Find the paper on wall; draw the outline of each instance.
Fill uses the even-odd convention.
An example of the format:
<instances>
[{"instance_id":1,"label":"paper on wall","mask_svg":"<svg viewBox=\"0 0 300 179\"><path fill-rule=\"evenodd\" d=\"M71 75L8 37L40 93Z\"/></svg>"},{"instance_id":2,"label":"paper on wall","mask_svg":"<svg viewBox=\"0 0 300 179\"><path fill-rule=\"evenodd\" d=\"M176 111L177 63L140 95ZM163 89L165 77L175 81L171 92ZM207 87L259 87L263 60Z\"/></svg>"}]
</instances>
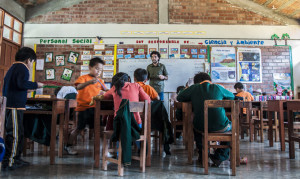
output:
<instances>
[{"instance_id":1,"label":"paper on wall","mask_svg":"<svg viewBox=\"0 0 300 179\"><path fill-rule=\"evenodd\" d=\"M36 62L36 70L44 70L44 59L37 59Z\"/></svg>"}]
</instances>

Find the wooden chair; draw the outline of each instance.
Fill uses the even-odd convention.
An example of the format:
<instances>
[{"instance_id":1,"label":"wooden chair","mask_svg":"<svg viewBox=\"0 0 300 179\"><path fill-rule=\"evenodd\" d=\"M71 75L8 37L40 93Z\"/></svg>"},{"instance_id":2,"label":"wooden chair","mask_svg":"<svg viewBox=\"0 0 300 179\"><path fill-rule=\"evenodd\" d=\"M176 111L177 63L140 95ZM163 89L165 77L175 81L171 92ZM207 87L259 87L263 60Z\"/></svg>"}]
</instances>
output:
<instances>
[{"instance_id":1,"label":"wooden chair","mask_svg":"<svg viewBox=\"0 0 300 179\"><path fill-rule=\"evenodd\" d=\"M204 167L204 173L208 175L208 152L209 148L231 148L230 153L231 151L230 158L230 162L232 170L232 175L235 176L236 174L236 144L237 140L236 133L236 123L238 119L238 113L239 115L238 108L238 103L237 101L229 100L206 100L204 104L204 131L202 134L202 163ZM230 132L220 133L209 133L208 130L208 108L220 108L218 107L229 108L231 109L231 115L232 129ZM209 145L210 140L211 141L223 141L230 142L230 146L224 145Z\"/></svg>"},{"instance_id":2,"label":"wooden chair","mask_svg":"<svg viewBox=\"0 0 300 179\"><path fill-rule=\"evenodd\" d=\"M129 102L130 110L130 112L138 112L143 113L142 118L143 122L142 133L139 140L136 140L141 142L140 156L132 156L132 159L141 161L140 162L140 168L142 172L145 172L146 160L146 141L147 137L148 129L149 122L148 119L151 119L151 106L149 105L147 100L143 101L145 102ZM118 153L118 157L117 159L108 157L108 152L114 151L108 149L107 140L109 140L113 132L114 131L105 131L104 133L103 146L103 159L102 157L103 162L102 166L103 170L107 170L107 162L111 162L117 164L118 166L118 174L119 176L123 176L124 171L124 167L122 163L122 147L121 140L119 140L119 148L117 149ZM111 111L106 111L109 112Z\"/></svg>"},{"instance_id":3,"label":"wooden chair","mask_svg":"<svg viewBox=\"0 0 300 179\"><path fill-rule=\"evenodd\" d=\"M176 133L181 131L182 135L184 135L183 130L183 121L182 119L181 121L176 119L176 110L181 109L182 109L182 104L183 103L174 101L172 105L172 102L170 102L170 120L172 125L173 131L174 143L176 146ZM177 126L181 126L182 128L182 129L177 129Z\"/></svg>"},{"instance_id":4,"label":"wooden chair","mask_svg":"<svg viewBox=\"0 0 300 179\"><path fill-rule=\"evenodd\" d=\"M263 131L266 129L267 130L269 129L268 120L269 122L268 118L263 118L263 112L268 110L268 105L267 101L261 101L259 107L255 110L253 111L257 113L257 115L252 116L254 128L254 140L257 140L257 131L259 134L260 138L260 142L263 143L264 141ZM275 140L277 143L277 140L279 136L278 124L277 113L275 112L274 122L273 123L272 128L275 132Z\"/></svg>"},{"instance_id":5,"label":"wooden chair","mask_svg":"<svg viewBox=\"0 0 300 179\"><path fill-rule=\"evenodd\" d=\"M0 96L0 137L3 138L4 138L5 122L5 118L6 102L6 97ZM1 164L2 164L0 161L0 172L1 170Z\"/></svg>"},{"instance_id":6,"label":"wooden chair","mask_svg":"<svg viewBox=\"0 0 300 179\"><path fill-rule=\"evenodd\" d=\"M295 159L295 141L298 142L300 142L300 136L298 132L298 134L294 132L295 126L294 117L293 112L299 112L300 110L300 101L288 101L287 103L288 121L288 130L289 148L289 158L291 159Z\"/></svg>"}]
</instances>

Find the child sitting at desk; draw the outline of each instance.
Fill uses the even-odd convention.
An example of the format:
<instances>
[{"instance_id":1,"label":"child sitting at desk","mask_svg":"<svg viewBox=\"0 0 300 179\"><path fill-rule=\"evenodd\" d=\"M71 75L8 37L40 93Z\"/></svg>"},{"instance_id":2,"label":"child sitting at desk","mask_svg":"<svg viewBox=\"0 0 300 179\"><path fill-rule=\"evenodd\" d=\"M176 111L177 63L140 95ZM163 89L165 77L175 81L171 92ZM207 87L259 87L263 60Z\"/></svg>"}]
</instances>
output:
<instances>
[{"instance_id":1,"label":"child sitting at desk","mask_svg":"<svg viewBox=\"0 0 300 179\"><path fill-rule=\"evenodd\" d=\"M36 59L36 54L33 49L27 47L23 47L16 53L15 57L15 61L6 74L4 80L3 90L3 94L7 99L6 111L5 124L5 146L6 150L2 165L2 170L13 170L24 166L29 165L29 163L21 159L21 154L23 150L24 131L23 120L23 114L25 109L25 105L27 100L27 90L31 90L43 87L43 83L29 81L29 71L33 64Z\"/></svg>"},{"instance_id":2,"label":"child sitting at desk","mask_svg":"<svg viewBox=\"0 0 300 179\"><path fill-rule=\"evenodd\" d=\"M120 72L113 76L112 81L112 88L104 94L104 99L113 99L114 103L115 115L119 108L122 99L127 99L130 101L135 102L147 100L150 104L151 100L149 96L148 96L140 85L136 83L129 83L128 80L128 74L121 72ZM139 113L134 113L134 116L136 121L140 126L142 122ZM107 122L112 122L111 120Z\"/></svg>"},{"instance_id":3,"label":"child sitting at desk","mask_svg":"<svg viewBox=\"0 0 300 179\"><path fill-rule=\"evenodd\" d=\"M78 122L77 127L78 128L73 131L72 131L67 144L64 148L70 155L76 155L77 151L73 150L72 146L77 136L85 127L88 124L90 128L94 128L94 110L95 104L90 106L91 99L95 96L97 96L101 91L102 90L107 90L103 80L99 78L98 78L101 74L103 68L104 62L104 61L97 57L92 59L91 58L89 65L89 69L90 73L86 75L80 76L75 82L76 89L78 90L78 93L76 98L77 102L77 106L75 110L76 111L78 111Z\"/></svg>"},{"instance_id":4,"label":"child sitting at desk","mask_svg":"<svg viewBox=\"0 0 300 179\"><path fill-rule=\"evenodd\" d=\"M194 85L193 85L179 93L177 100L180 102L190 102L191 100L194 114L193 124L194 128L194 140L196 141L196 145L198 149L199 155L198 159L201 164L202 160L202 136L200 132L204 130L204 100L213 100L234 99L234 95L229 91L219 85L211 83L211 77L207 73L201 72L196 74L194 78ZM224 108L216 108L208 110L208 132L226 132L231 130L231 121L226 117ZM229 149L221 148L216 150L214 154L209 156L214 163L215 166L219 166L222 162L228 159L229 155ZM221 146L223 144L225 145L229 143L221 142Z\"/></svg>"},{"instance_id":5,"label":"child sitting at desk","mask_svg":"<svg viewBox=\"0 0 300 179\"><path fill-rule=\"evenodd\" d=\"M139 68L134 71L134 82L138 83L149 96L151 99L152 100L158 100L160 99L158 94L155 90L154 88L149 85L146 85L148 73L146 73L148 72L144 69Z\"/></svg>"},{"instance_id":6,"label":"child sitting at desk","mask_svg":"<svg viewBox=\"0 0 300 179\"><path fill-rule=\"evenodd\" d=\"M242 83L239 82L235 84L234 87L234 88L236 91L237 92L236 97L241 97L246 101L253 101L254 99L254 97L248 92L244 91L244 88Z\"/></svg>"}]
</instances>

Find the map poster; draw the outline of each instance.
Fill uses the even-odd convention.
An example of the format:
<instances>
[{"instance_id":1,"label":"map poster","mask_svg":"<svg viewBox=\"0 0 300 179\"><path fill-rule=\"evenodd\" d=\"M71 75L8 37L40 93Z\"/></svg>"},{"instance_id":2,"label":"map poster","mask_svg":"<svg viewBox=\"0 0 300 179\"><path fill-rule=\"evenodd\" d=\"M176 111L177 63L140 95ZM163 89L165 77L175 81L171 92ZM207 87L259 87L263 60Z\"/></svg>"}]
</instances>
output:
<instances>
[{"instance_id":1,"label":"map poster","mask_svg":"<svg viewBox=\"0 0 300 179\"><path fill-rule=\"evenodd\" d=\"M212 82L217 83L231 83L236 82L236 59L235 48L233 47L212 47L211 54L211 74Z\"/></svg>"},{"instance_id":2,"label":"map poster","mask_svg":"<svg viewBox=\"0 0 300 179\"><path fill-rule=\"evenodd\" d=\"M238 81L246 83L261 83L262 81L262 77L261 58L261 49L257 48L238 48L237 52L238 66Z\"/></svg>"}]
</instances>

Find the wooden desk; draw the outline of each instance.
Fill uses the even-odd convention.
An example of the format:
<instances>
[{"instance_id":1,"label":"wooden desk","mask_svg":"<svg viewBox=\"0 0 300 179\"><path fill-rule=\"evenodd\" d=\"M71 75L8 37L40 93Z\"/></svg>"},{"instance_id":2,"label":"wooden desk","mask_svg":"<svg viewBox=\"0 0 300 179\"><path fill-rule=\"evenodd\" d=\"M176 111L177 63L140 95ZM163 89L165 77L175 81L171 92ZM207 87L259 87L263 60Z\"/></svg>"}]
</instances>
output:
<instances>
[{"instance_id":1,"label":"wooden desk","mask_svg":"<svg viewBox=\"0 0 300 179\"><path fill-rule=\"evenodd\" d=\"M288 127L288 132L289 150L289 158L291 159L295 159L295 145L294 143L295 141L300 143L300 135L295 133L294 131L295 127L294 121L294 117L293 112L299 112L300 110L300 101L298 100L294 100L292 101L288 101L287 103Z\"/></svg>"},{"instance_id":2,"label":"wooden desk","mask_svg":"<svg viewBox=\"0 0 300 179\"><path fill-rule=\"evenodd\" d=\"M191 164L192 164L192 160L194 153L194 138L193 121L194 115L192 111L192 103L190 102L182 102L183 120L183 128L186 138L186 147L188 150L188 163ZM239 136L239 120L236 120L236 134L237 138L236 143L236 151L237 155L236 160L237 160L236 165L239 166L240 164L240 157ZM236 109L235 113L236 119L238 119L239 113L239 101L236 101Z\"/></svg>"},{"instance_id":3,"label":"wooden desk","mask_svg":"<svg viewBox=\"0 0 300 179\"><path fill-rule=\"evenodd\" d=\"M269 100L268 103L268 122L269 128L268 132L269 140L269 146L272 147L273 147L273 132L272 123L273 125L272 118L272 112L277 112L279 116L279 132L281 147L281 151L285 151L285 140L284 123L284 112L287 110L282 106L288 101L286 100Z\"/></svg>"},{"instance_id":4,"label":"wooden desk","mask_svg":"<svg viewBox=\"0 0 300 179\"><path fill-rule=\"evenodd\" d=\"M62 141L63 134L63 130L65 106L65 99L49 98L51 99L43 98L28 98L27 100L27 104L42 103L47 103L47 104L52 106L52 110L51 111L39 110L28 110L24 111L24 115L27 114L42 114L51 115L52 119L51 120L51 128L50 147L50 164L54 164L55 162L55 155L56 135L56 128L57 118L57 114L60 114L59 135L60 136L58 152L62 155L63 145L63 139ZM25 115L24 118L25 120Z\"/></svg>"},{"instance_id":5,"label":"wooden desk","mask_svg":"<svg viewBox=\"0 0 300 179\"><path fill-rule=\"evenodd\" d=\"M94 167L99 168L100 158L100 135L101 131L100 124L100 116L107 115L112 115L114 114L113 109L114 111L113 106L114 104L112 100L102 100L96 99L95 101L96 107L95 105L94 122L94 133L95 137L94 142ZM146 166L151 166L151 117L149 117L147 127L148 127L147 132L148 130L147 139L147 153Z\"/></svg>"}]
</instances>

